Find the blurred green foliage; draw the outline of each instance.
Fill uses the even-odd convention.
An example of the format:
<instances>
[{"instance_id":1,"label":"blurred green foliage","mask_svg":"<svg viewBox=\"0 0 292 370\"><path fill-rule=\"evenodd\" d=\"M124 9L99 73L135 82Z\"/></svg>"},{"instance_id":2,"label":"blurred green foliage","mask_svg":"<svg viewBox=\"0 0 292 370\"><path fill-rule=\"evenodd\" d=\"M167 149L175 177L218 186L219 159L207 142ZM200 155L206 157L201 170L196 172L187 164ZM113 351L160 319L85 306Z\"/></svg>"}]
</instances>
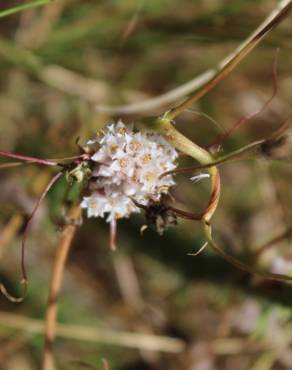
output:
<instances>
[{"instance_id":1,"label":"blurred green foliage","mask_svg":"<svg viewBox=\"0 0 292 370\"><path fill-rule=\"evenodd\" d=\"M48 5L32 8L0 19L0 149L54 159L77 154L76 137L84 143L107 123L121 117L96 112L98 104L128 104L155 96L178 86L213 66L240 43L277 4L272 0L143 0L98 0L56 0ZM59 320L63 323L172 336L184 339L188 345L183 353L173 354L132 349L101 343L88 343L77 339L57 339L56 351L59 369L85 368L76 364L81 361L98 369L102 368L101 358L107 358L111 369L256 370L255 366L268 351L275 358L268 366L264 361L260 370L291 369L291 339L286 332L291 322L291 288L244 275L207 250L196 258L187 254L196 251L204 242L199 225L185 220L161 237L148 229L142 238L139 231L144 222L142 215L120 223L118 227L118 252L113 255L108 248L108 225L102 220L83 220L71 252L59 306ZM291 167L289 161L252 160L226 164L222 168L222 198L215 220L215 234L227 251L252 264L251 252L271 238L289 228L291 217ZM222 83L195 105L194 109L210 115L224 128L229 128L238 119L254 111L265 102L272 92L272 69L276 47L280 47L277 95L266 111L240 129L223 144L222 151L227 152L271 133L291 112L292 91L291 86L291 19L287 19ZM1 319L1 310L41 319L44 315L50 268L61 226L66 222L64 197L67 183L62 179L54 187L36 216L28 241L27 266L29 273L29 294L22 305L10 304L0 297L0 370L39 370L42 347L42 335L25 335L13 329L7 331ZM18 290L19 240L25 222L38 196L52 175L51 171L31 165L0 171L0 231L1 280L5 280L14 291ZM177 128L202 145L209 145L218 135L218 128L208 119L190 111L182 115L176 122ZM194 184L185 176L177 176L178 185L174 194L183 208L196 211L202 208L207 201L208 187L205 183ZM257 263L269 270L279 258L289 262L292 256L288 239L263 254ZM23 1L0 1L0 15L12 7L23 6ZM141 115L121 116L125 122L139 122ZM162 113L165 107L160 110L146 112L149 116ZM97 100L87 98L94 87ZM13 226L17 214L22 220L18 227ZM191 164L190 160L182 158L181 165ZM69 200L77 196L73 188ZM10 230L8 240L1 239ZM229 346L233 340L237 347Z\"/></svg>"}]
</instances>

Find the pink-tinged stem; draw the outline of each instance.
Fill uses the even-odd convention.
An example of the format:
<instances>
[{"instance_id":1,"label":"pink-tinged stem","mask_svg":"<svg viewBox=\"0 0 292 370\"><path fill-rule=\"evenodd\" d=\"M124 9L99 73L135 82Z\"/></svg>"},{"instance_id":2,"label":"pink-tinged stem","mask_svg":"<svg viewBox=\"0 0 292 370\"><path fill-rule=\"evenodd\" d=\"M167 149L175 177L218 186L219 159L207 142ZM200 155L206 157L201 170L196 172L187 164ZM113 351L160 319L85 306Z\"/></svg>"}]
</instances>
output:
<instances>
[{"instance_id":1,"label":"pink-tinged stem","mask_svg":"<svg viewBox=\"0 0 292 370\"><path fill-rule=\"evenodd\" d=\"M259 109L254 112L251 113L247 116L242 117L228 130L223 134L219 135L219 136L214 142L209 145L208 144L208 148L221 145L224 141L230 137L234 132L236 130L240 127L245 124L253 118L260 114L267 108L274 98L276 96L278 88L277 73L277 69L278 57L279 49L277 49L277 54L276 52L275 60L273 66L273 88L271 96L268 99Z\"/></svg>"},{"instance_id":2,"label":"pink-tinged stem","mask_svg":"<svg viewBox=\"0 0 292 370\"><path fill-rule=\"evenodd\" d=\"M50 166L55 166L59 164L50 160L33 157L23 155L10 152L6 151L0 151L0 156L4 157L11 158L27 162L34 163L42 164Z\"/></svg>"},{"instance_id":3,"label":"pink-tinged stem","mask_svg":"<svg viewBox=\"0 0 292 370\"><path fill-rule=\"evenodd\" d=\"M90 159L91 156L89 154L85 153L82 153L84 154L68 157L59 158L49 159L52 161L57 161L57 162L61 161L74 160L78 160L78 159L86 161Z\"/></svg>"},{"instance_id":4,"label":"pink-tinged stem","mask_svg":"<svg viewBox=\"0 0 292 370\"><path fill-rule=\"evenodd\" d=\"M23 292L22 296L18 298L11 295L7 290L3 284L0 284L0 290L10 301L18 303L18 302L22 302L26 294L27 286L27 275L25 265L25 248L28 231L29 231L33 218L41 203L51 188L58 179L63 175L63 170L54 176L50 181L41 195L38 200L33 210L32 211L26 224L22 239L21 246L21 284L23 287Z\"/></svg>"},{"instance_id":5,"label":"pink-tinged stem","mask_svg":"<svg viewBox=\"0 0 292 370\"><path fill-rule=\"evenodd\" d=\"M21 252L21 263L22 279L23 281L27 281L27 276L25 266L25 245L27 237L28 232L30 228L33 218L40 205L46 196L48 192L57 180L63 175L63 171L62 171L58 173L50 180L50 181L41 195L38 200L33 210L30 215L25 227L22 239Z\"/></svg>"}]
</instances>

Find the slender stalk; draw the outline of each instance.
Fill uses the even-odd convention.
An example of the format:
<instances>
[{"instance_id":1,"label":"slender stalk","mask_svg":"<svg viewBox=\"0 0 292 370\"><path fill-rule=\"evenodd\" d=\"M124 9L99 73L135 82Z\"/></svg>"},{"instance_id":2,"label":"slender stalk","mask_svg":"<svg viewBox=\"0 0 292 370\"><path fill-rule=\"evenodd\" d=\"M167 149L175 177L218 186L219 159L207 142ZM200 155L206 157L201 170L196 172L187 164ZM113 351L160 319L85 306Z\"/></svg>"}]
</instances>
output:
<instances>
[{"instance_id":1,"label":"slender stalk","mask_svg":"<svg viewBox=\"0 0 292 370\"><path fill-rule=\"evenodd\" d=\"M260 114L267 108L274 98L276 96L278 88L277 77L277 68L279 49L277 49L275 58L273 66L273 90L271 95L268 99L260 108L246 116L241 117L241 118L227 130L219 135L218 136L212 143L208 145L208 148L217 147L223 144L223 142L227 139L238 129L242 126L247 123L253 118Z\"/></svg>"},{"instance_id":2,"label":"slender stalk","mask_svg":"<svg viewBox=\"0 0 292 370\"><path fill-rule=\"evenodd\" d=\"M162 117L157 119L156 124L152 126L162 134L163 134L167 141L168 141L179 150L197 160L200 164L205 165L213 162L213 158L211 154L206 150L193 142L176 130L169 119L167 114ZM217 208L219 202L220 196L220 175L218 170L215 165L208 167L208 171L211 177L211 193L208 205L202 215L202 219L209 222Z\"/></svg>"},{"instance_id":3,"label":"slender stalk","mask_svg":"<svg viewBox=\"0 0 292 370\"><path fill-rule=\"evenodd\" d=\"M292 228L291 228L287 230L279 235L278 235L259 247L258 248L254 253L253 256L256 258L258 258L261 254L265 252L277 244L285 239L290 238L292 235Z\"/></svg>"},{"instance_id":4,"label":"slender stalk","mask_svg":"<svg viewBox=\"0 0 292 370\"><path fill-rule=\"evenodd\" d=\"M213 78L216 73L217 69L215 68L206 71L187 82L165 93L158 96L147 99L133 103L118 105L97 104L96 108L97 112L113 114L117 115L149 113L167 106L172 103L174 104L178 101L194 91L198 89Z\"/></svg>"},{"instance_id":5,"label":"slender stalk","mask_svg":"<svg viewBox=\"0 0 292 370\"><path fill-rule=\"evenodd\" d=\"M252 34L233 54L223 61L221 66L219 66L218 72L197 91L180 104L167 113L167 119L172 120L188 108L195 102L205 95L211 90L231 72L258 44L262 39L288 15L292 8L292 0L282 0L278 6Z\"/></svg>"},{"instance_id":6,"label":"slender stalk","mask_svg":"<svg viewBox=\"0 0 292 370\"><path fill-rule=\"evenodd\" d=\"M42 193L32 211L29 217L24 230L21 245L21 263L22 279L22 283L27 283L27 275L25 267L25 248L27 236L32 222L34 217L34 216L39 208L40 205L44 199L51 188L56 182L63 174L64 174L62 170L61 172L57 173L50 181L43 192Z\"/></svg>"},{"instance_id":7,"label":"slender stalk","mask_svg":"<svg viewBox=\"0 0 292 370\"><path fill-rule=\"evenodd\" d=\"M167 206L168 209L172 211L178 216L182 218L184 218L190 220L201 221L202 219L202 215L198 214L195 214L185 211L179 209L171 206Z\"/></svg>"},{"instance_id":8,"label":"slender stalk","mask_svg":"<svg viewBox=\"0 0 292 370\"><path fill-rule=\"evenodd\" d=\"M27 156L10 152L0 150L0 156L8 158L11 158L26 162L42 164L50 166L56 166L59 164L57 163L47 159L43 159L35 157Z\"/></svg>"},{"instance_id":9,"label":"slender stalk","mask_svg":"<svg viewBox=\"0 0 292 370\"><path fill-rule=\"evenodd\" d=\"M193 172L211 167L220 165L228 161L233 160L241 160L242 158L241 156L260 147L262 148L268 145L272 145L283 136L284 136L286 131L288 130L292 123L292 118L290 117L282 123L278 129L277 129L270 135L267 138L258 140L225 155L215 159L212 162L201 165L192 166L184 168L178 168L173 170L167 171L160 175L161 178L168 175L172 174L187 173Z\"/></svg>"},{"instance_id":10,"label":"slender stalk","mask_svg":"<svg viewBox=\"0 0 292 370\"><path fill-rule=\"evenodd\" d=\"M265 138L264 140L259 140L249 144L232 152L213 160L212 162L201 165L192 166L184 168L180 168L164 172L160 177L163 177L171 174L186 173L195 172L199 170L206 169L213 166L217 166L231 160L242 159L241 156L242 155L246 153L255 149L266 142Z\"/></svg>"},{"instance_id":11,"label":"slender stalk","mask_svg":"<svg viewBox=\"0 0 292 370\"><path fill-rule=\"evenodd\" d=\"M210 153L188 139L176 130L172 124L174 119L196 101L205 95L212 89L234 69L239 63L266 35L270 31L282 21L288 14L292 8L292 0L282 0L277 7L268 17L238 49L222 63L216 74L197 91L180 104L169 111L155 121L148 121L149 126L163 134L166 139L174 146L181 151L197 160L202 165L198 167L202 167L207 168L211 178L211 196L207 207L202 216L202 221L204 225L205 235L208 243L215 252L235 266L249 273L255 273L265 278L281 281L292 281L292 277L279 274L270 274L259 271L228 255L216 244L212 237L210 221L218 206L220 195L220 176L213 157ZM254 143L230 155L233 157L264 143L265 140ZM218 163L226 160L221 158Z\"/></svg>"},{"instance_id":12,"label":"slender stalk","mask_svg":"<svg viewBox=\"0 0 292 370\"><path fill-rule=\"evenodd\" d=\"M274 131L266 140L266 144L268 144L270 145L276 142L286 133L292 124L292 117L290 116L281 124L279 128Z\"/></svg>"},{"instance_id":13,"label":"slender stalk","mask_svg":"<svg viewBox=\"0 0 292 370\"><path fill-rule=\"evenodd\" d=\"M0 14L0 18L2 18L19 12L30 9L40 6L45 5L51 2L51 0L37 0L29 3L23 4L22 4L6 10L1 11Z\"/></svg>"},{"instance_id":14,"label":"slender stalk","mask_svg":"<svg viewBox=\"0 0 292 370\"><path fill-rule=\"evenodd\" d=\"M253 267L226 253L214 240L212 236L212 231L211 226L208 222L204 222L204 228L206 239L209 245L215 253L223 258L234 266L241 270L250 274L254 274L266 279L278 281L292 282L292 276L284 275L282 274L270 273L259 270Z\"/></svg>"},{"instance_id":15,"label":"slender stalk","mask_svg":"<svg viewBox=\"0 0 292 370\"><path fill-rule=\"evenodd\" d=\"M45 324L45 341L42 364L42 370L55 370L53 351L53 346L56 334L57 307L59 295L62 283L64 270L69 251L73 240L81 214L81 208L77 205L73 206L69 214L70 223L65 226L63 230L58 244L53 266L50 283Z\"/></svg>"},{"instance_id":16,"label":"slender stalk","mask_svg":"<svg viewBox=\"0 0 292 370\"><path fill-rule=\"evenodd\" d=\"M23 291L21 297L15 297L8 292L4 284L0 283L0 292L7 298L12 302L19 303L23 301L26 295L27 289L27 284L28 280L26 271L25 262L25 252L26 240L33 218L37 211L40 205L46 196L48 192L57 180L63 175L63 170L54 176L47 185L39 198L30 215L25 227L21 243L21 279L20 283Z\"/></svg>"},{"instance_id":17,"label":"slender stalk","mask_svg":"<svg viewBox=\"0 0 292 370\"><path fill-rule=\"evenodd\" d=\"M165 93L155 97L145 100L133 103L121 105L109 105L101 104L97 105L97 111L112 114L133 114L149 112L163 107L176 102L184 98L195 91L197 91L210 83L228 62L235 58L237 54L241 52L250 41L253 36L270 23L283 8L289 5L290 0L281 0L277 7L255 31L233 52L222 60L213 68L206 71L187 82Z\"/></svg>"},{"instance_id":18,"label":"slender stalk","mask_svg":"<svg viewBox=\"0 0 292 370\"><path fill-rule=\"evenodd\" d=\"M230 56L221 65L217 73L196 92L180 104L166 113L156 121L156 129L162 133L169 142L184 153L194 158L203 166L207 165L208 171L211 176L211 195L208 206L205 211L203 219L209 223L218 205L220 196L220 177L217 167L213 164L214 160L210 153L196 144L192 142L181 134L173 127L172 123L174 119L192 104L206 94L231 72L237 65L266 35L270 31L282 21L288 14L292 8L292 0L282 0L277 7L248 39Z\"/></svg>"}]
</instances>

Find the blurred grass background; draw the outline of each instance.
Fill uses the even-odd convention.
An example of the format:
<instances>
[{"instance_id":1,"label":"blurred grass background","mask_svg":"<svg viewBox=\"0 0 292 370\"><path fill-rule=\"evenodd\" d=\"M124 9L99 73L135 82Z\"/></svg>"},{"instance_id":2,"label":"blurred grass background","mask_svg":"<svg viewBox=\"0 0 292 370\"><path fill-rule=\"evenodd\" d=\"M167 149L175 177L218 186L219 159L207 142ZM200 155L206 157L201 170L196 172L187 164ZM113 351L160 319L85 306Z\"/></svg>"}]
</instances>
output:
<instances>
[{"instance_id":1,"label":"blurred grass background","mask_svg":"<svg viewBox=\"0 0 292 370\"><path fill-rule=\"evenodd\" d=\"M51 4L17 13L0 19L0 149L51 159L77 154L76 137L83 143L106 123L121 118L127 122L138 122L142 115L114 116L96 111L96 105L128 104L156 96L180 85L212 67L240 43L276 5L275 0L121 0L55 0ZM108 249L108 227L103 220L84 220L76 238L70 255L59 305L59 321L64 324L76 324L91 328L99 328L170 336L184 340L187 346L178 353L152 351L125 347L121 344L83 341L78 335L57 339L56 354L59 369L102 369L102 358L107 358L111 370L175 369L196 370L271 370L292 369L291 332L291 288L282 284L264 281L243 274L207 251L197 257L190 257L186 253L196 251L203 242L200 227L188 221L182 221L162 237L149 229L142 238L138 232L144 221L140 216L118 223L118 251L113 254ZM177 119L177 128L202 145L210 144L220 132L211 121L195 113L204 111L225 128L231 127L238 118L258 109L272 93L272 70L276 49L280 48L278 67L278 89L276 97L266 110L238 131L224 143L223 150L227 152L271 133L291 113L292 89L291 17L272 32L232 74L194 107L196 112L187 112ZM289 161L270 161L259 159L226 164L222 168L223 194L215 220L216 236L227 251L251 263L250 254L269 239L291 228L291 167ZM0 370L39 370L43 336L19 330L16 325L5 326L7 312L15 314L15 320L23 315L36 319L44 319L50 269L58 236L65 221L64 205L65 181L59 181L50 192L36 217L29 237L27 259L29 274L29 293L23 304L15 305L0 297ZM13 292L18 290L20 236L28 216L38 196L53 173L49 169L31 165L1 170L0 175L0 277ZM206 183L192 184L186 176L179 176L175 195L187 209L197 211L206 203L208 191ZM262 268L287 273L292 272L290 240L284 240L263 254L257 262ZM0 0L0 12L25 2ZM164 112L162 108L142 114L148 116Z\"/></svg>"}]
</instances>

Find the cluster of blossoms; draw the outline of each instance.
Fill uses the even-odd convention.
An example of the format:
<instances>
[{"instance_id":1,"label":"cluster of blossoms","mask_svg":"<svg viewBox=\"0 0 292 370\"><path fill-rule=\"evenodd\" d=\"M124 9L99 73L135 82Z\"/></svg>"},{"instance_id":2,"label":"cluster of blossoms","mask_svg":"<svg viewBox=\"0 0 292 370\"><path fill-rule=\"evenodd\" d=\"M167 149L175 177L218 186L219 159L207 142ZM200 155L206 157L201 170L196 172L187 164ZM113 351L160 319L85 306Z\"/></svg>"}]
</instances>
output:
<instances>
[{"instance_id":1,"label":"cluster of blossoms","mask_svg":"<svg viewBox=\"0 0 292 370\"><path fill-rule=\"evenodd\" d=\"M167 194L170 187L175 184L172 175L168 175L160 177L164 172L172 170L176 168L176 160L178 155L175 149L161 136L157 134L134 132L131 127L126 127L120 120L118 123L107 126L102 136L88 142L87 146L97 146L97 149L91 157L91 161L96 162L92 170L92 175L89 188L90 190L90 195L83 198L81 207L87 209L87 213L88 217L100 217L104 218L107 214L106 220L114 226L117 219L128 217L132 213L141 211L137 205L148 206L154 202L159 202L162 194Z\"/></svg>"}]
</instances>

